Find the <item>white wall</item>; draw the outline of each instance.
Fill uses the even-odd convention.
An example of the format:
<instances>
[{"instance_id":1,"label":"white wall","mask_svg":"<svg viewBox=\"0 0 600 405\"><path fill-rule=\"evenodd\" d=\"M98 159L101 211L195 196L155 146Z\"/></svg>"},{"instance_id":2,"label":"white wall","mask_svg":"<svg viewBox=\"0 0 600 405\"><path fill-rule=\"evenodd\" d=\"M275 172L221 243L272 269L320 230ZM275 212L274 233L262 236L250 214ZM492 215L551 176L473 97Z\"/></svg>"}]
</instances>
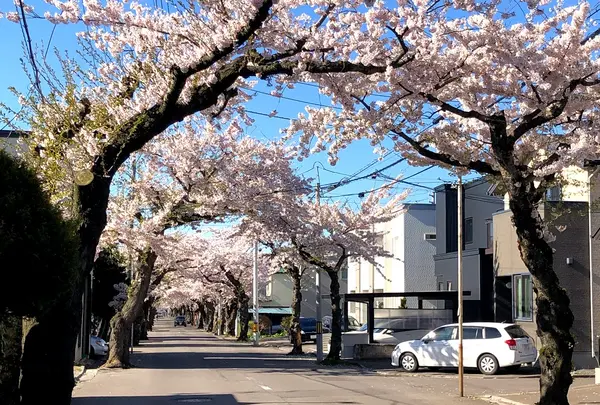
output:
<instances>
[{"instance_id":1,"label":"white wall","mask_svg":"<svg viewBox=\"0 0 600 405\"><path fill-rule=\"evenodd\" d=\"M378 258L377 261L382 265L380 271L376 271L374 276L375 288L388 292L419 291L436 291L436 282L433 256L436 250L435 241L427 241L423 238L425 233L436 233L435 206L430 204L407 205L407 209L392 220L383 224L377 224L376 231L383 232L383 247L395 256L391 258ZM372 265L365 261L353 260L349 266L348 291L371 292L371 283ZM385 308L399 308L402 298L397 298L385 298L384 303Z\"/></svg>"}]
</instances>

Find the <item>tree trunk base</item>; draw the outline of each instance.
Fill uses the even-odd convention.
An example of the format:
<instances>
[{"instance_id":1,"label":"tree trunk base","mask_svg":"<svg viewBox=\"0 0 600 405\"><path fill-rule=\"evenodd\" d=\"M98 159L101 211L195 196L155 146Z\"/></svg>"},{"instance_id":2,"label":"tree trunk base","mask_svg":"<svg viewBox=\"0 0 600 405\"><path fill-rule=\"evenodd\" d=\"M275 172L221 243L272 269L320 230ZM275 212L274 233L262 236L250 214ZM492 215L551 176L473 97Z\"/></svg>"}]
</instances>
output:
<instances>
[{"instance_id":1,"label":"tree trunk base","mask_svg":"<svg viewBox=\"0 0 600 405\"><path fill-rule=\"evenodd\" d=\"M19 387L21 352L22 330L22 318L14 315L6 315L4 319L0 319L0 403L4 405L18 405L20 401Z\"/></svg>"},{"instance_id":2,"label":"tree trunk base","mask_svg":"<svg viewBox=\"0 0 600 405\"><path fill-rule=\"evenodd\" d=\"M113 360L109 362L106 362L103 366L102 364L102 368L109 369L125 369L134 368L134 366L130 363L125 363L121 361L117 360Z\"/></svg>"},{"instance_id":3,"label":"tree trunk base","mask_svg":"<svg viewBox=\"0 0 600 405\"><path fill-rule=\"evenodd\" d=\"M301 347L299 348L295 347L286 355L291 355L289 356L296 355L300 355L304 354L304 353Z\"/></svg>"},{"instance_id":4,"label":"tree trunk base","mask_svg":"<svg viewBox=\"0 0 600 405\"><path fill-rule=\"evenodd\" d=\"M339 357L336 358L335 356L326 356L324 360L320 362L320 364L328 366L331 366L343 364L348 364L347 362L343 360Z\"/></svg>"}]
</instances>

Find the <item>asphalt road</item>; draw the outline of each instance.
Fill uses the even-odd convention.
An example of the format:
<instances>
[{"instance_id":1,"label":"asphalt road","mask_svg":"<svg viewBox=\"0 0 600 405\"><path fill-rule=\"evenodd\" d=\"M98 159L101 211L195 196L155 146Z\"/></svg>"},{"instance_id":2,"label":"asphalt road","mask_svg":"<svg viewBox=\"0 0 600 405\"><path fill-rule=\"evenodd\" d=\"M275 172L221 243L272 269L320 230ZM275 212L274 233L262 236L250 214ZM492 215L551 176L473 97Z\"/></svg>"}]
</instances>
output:
<instances>
[{"instance_id":1,"label":"asphalt road","mask_svg":"<svg viewBox=\"0 0 600 405\"><path fill-rule=\"evenodd\" d=\"M317 367L313 357L289 357L283 350L270 347L257 347L220 339L191 327L173 328L172 320L167 319L158 321L149 341L135 351L133 361L136 367L126 370L99 370L94 377L77 385L74 392L73 405L144 405L201 403L225 405L298 404L316 404L413 405L474 403L484 404L477 400L456 398L454 382L447 379L416 378L404 376L384 377L372 371L351 367Z\"/></svg>"}]
</instances>

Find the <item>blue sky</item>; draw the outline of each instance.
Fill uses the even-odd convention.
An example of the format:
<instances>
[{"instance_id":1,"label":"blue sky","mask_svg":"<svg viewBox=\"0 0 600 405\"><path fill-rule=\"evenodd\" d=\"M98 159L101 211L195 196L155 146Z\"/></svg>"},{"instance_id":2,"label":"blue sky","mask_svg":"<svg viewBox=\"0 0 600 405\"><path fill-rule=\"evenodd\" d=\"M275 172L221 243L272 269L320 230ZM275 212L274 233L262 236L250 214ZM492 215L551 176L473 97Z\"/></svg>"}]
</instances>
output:
<instances>
[{"instance_id":1,"label":"blue sky","mask_svg":"<svg viewBox=\"0 0 600 405\"><path fill-rule=\"evenodd\" d=\"M280 136L280 130L288 125L288 118L296 117L299 112L303 111L306 103L329 105L329 101L319 94L316 88L308 85L299 85L294 89L285 91L283 96L301 101L278 98L267 94L257 93L255 98L246 106L255 120L255 124L247 128L247 133L259 139L275 139ZM298 172L312 178L316 177L316 167L319 166L320 179L323 184L336 183L343 179L365 175L401 159L396 153L391 153L379 162L367 140L355 142L342 152L338 163L334 166L329 166L326 153L314 155L302 162L297 162ZM23 37L20 26L4 19L0 21L0 33L4 39L3 54L3 62L0 68L0 101L18 110L17 98L7 89L12 86L24 93L28 91L29 82L22 68L23 50ZM400 184L395 188L399 191L409 187L412 191L408 202L430 202L431 188L444 182L453 181L453 177L446 171L435 167L418 174L425 168L409 166L405 161L386 171L385 174L392 177L402 174L406 177L413 176L408 181L419 186ZM73 55L77 46L75 38L77 27L69 25L59 25L54 29L54 25L42 20L28 20L29 28L34 44L39 49L45 50L50 42L49 60L54 60L53 48L58 48L61 52L68 51ZM382 178L373 179L369 178L336 188L330 191L323 190L323 198L336 198L358 201L357 193L378 187L390 181ZM269 93L270 89L262 82L256 89L261 92ZM33 6L40 5L36 10L43 10L42 0L30 1ZM277 116L270 118L261 114L268 115L272 110L277 110ZM4 12L8 10L2 6Z\"/></svg>"}]
</instances>

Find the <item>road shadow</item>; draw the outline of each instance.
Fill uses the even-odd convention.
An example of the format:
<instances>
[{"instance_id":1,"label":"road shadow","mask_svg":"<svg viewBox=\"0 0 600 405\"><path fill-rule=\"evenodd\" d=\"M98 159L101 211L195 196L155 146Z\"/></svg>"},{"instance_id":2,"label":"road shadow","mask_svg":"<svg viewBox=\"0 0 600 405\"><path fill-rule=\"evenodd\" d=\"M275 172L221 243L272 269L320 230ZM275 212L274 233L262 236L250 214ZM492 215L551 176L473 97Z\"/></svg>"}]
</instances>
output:
<instances>
[{"instance_id":1,"label":"road shadow","mask_svg":"<svg viewBox=\"0 0 600 405\"><path fill-rule=\"evenodd\" d=\"M205 351L203 352L191 352L180 351L176 352L156 352L136 353L134 359L135 368L162 369L260 369L264 368L277 369L307 369L315 366L315 360L311 361L310 358L294 358L283 353L278 354L255 352L232 353L214 352Z\"/></svg>"},{"instance_id":2,"label":"road shadow","mask_svg":"<svg viewBox=\"0 0 600 405\"><path fill-rule=\"evenodd\" d=\"M204 348L213 347L211 348L220 347L226 347L230 345L220 343L222 344L216 343L190 343L182 342L164 343L144 342L140 345L134 347L145 348L173 348L177 347L186 348L194 348L192 347L200 348Z\"/></svg>"},{"instance_id":3,"label":"road shadow","mask_svg":"<svg viewBox=\"0 0 600 405\"><path fill-rule=\"evenodd\" d=\"M251 403L241 403L236 400L234 396L229 394L199 395L188 394L190 395L149 396L113 397L85 397L73 398L71 404L74 405L160 405L167 404L171 405L182 404L198 404L221 405L251 405Z\"/></svg>"},{"instance_id":4,"label":"road shadow","mask_svg":"<svg viewBox=\"0 0 600 405\"><path fill-rule=\"evenodd\" d=\"M156 337L152 336L146 340L142 340L142 342L158 342L181 341L196 341L200 342L213 341L222 341L216 337L212 336L196 336L190 335L192 336L180 335L174 335L172 336L164 336Z\"/></svg>"}]
</instances>

